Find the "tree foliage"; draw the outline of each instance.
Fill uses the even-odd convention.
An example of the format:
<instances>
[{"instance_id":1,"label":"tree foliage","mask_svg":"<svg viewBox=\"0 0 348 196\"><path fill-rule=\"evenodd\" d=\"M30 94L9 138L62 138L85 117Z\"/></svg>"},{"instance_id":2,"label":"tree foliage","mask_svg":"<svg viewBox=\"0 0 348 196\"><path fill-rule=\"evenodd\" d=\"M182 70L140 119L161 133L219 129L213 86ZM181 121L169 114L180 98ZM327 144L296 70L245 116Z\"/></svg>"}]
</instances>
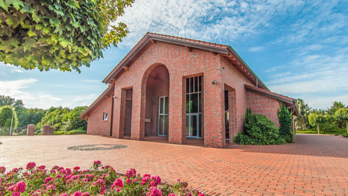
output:
<instances>
[{"instance_id":1,"label":"tree foliage","mask_svg":"<svg viewBox=\"0 0 348 196\"><path fill-rule=\"evenodd\" d=\"M40 70L58 69L62 71L80 70L81 65L89 66L91 61L98 59L102 56L102 50L118 43L127 35L128 31L126 24L122 23L114 24L119 16L123 14L126 7L132 4L135 0L32 0L0 0L0 61L27 69L33 69L37 67Z\"/></svg>"},{"instance_id":2,"label":"tree foliage","mask_svg":"<svg viewBox=\"0 0 348 196\"><path fill-rule=\"evenodd\" d=\"M2 127L9 128L11 125L12 115L13 113L13 118L12 127L15 128L18 126L18 120L17 116L16 111L14 111L12 107L8 106L2 106L4 107L0 107L0 127Z\"/></svg>"},{"instance_id":3,"label":"tree foliage","mask_svg":"<svg viewBox=\"0 0 348 196\"><path fill-rule=\"evenodd\" d=\"M298 111L299 115L298 116L295 120L295 126L300 128L301 130L305 129L309 122L309 116L311 108L310 108L308 104L307 104L301 99L297 99Z\"/></svg>"},{"instance_id":4,"label":"tree foliage","mask_svg":"<svg viewBox=\"0 0 348 196\"><path fill-rule=\"evenodd\" d=\"M289 111L283 103L278 111L278 118L280 126L279 129L279 133L280 137L284 139L285 141L289 143L293 143L293 139L292 120L292 112Z\"/></svg>"},{"instance_id":5,"label":"tree foliage","mask_svg":"<svg viewBox=\"0 0 348 196\"><path fill-rule=\"evenodd\" d=\"M234 142L239 143L237 144L254 145L261 145L280 144L284 144L285 140L280 137L278 129L271 120L267 117L262 115L256 114L252 114L250 107L246 112L245 117L244 128L242 133L238 133L238 135L234 138Z\"/></svg>"},{"instance_id":6,"label":"tree foliage","mask_svg":"<svg viewBox=\"0 0 348 196\"><path fill-rule=\"evenodd\" d=\"M25 108L20 112L19 119L19 127L25 127L29 124L31 124L35 125L40 122L42 118L45 114L45 111L42 109L34 108L36 109L25 109Z\"/></svg>"}]
</instances>

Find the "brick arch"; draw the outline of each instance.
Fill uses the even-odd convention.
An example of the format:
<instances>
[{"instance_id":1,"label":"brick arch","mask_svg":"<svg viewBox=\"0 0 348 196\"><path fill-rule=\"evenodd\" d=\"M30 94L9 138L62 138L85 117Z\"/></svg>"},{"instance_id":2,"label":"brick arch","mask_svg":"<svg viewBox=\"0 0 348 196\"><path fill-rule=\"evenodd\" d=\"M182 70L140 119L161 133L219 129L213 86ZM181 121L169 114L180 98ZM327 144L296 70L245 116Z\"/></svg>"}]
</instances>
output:
<instances>
[{"instance_id":1,"label":"brick arch","mask_svg":"<svg viewBox=\"0 0 348 196\"><path fill-rule=\"evenodd\" d=\"M168 66L161 62L156 62L148 67L145 71L142 78L141 85L141 103L140 110L140 140L144 140L145 136L145 123L146 105L146 101L147 83L149 76L155 68L159 66L163 66L167 69L169 76L168 81L169 79L169 83L168 92L170 95L170 69L168 69Z\"/></svg>"}]
</instances>

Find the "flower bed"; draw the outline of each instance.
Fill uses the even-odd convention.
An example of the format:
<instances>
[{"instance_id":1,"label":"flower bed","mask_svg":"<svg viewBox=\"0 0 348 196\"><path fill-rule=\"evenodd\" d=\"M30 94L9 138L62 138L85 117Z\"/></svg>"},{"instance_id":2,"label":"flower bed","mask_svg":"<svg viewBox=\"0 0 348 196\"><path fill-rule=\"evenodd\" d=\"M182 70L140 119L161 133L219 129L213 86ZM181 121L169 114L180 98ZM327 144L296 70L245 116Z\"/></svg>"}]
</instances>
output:
<instances>
[{"instance_id":1,"label":"flower bed","mask_svg":"<svg viewBox=\"0 0 348 196\"><path fill-rule=\"evenodd\" d=\"M16 168L6 173L6 167L0 167L0 195L10 195L14 196L25 195L31 195L35 196L42 195L69 196L67 195L78 196L101 195L110 196L122 196L126 195L143 196L173 196L177 195L184 196L205 196L197 190L188 189L188 184L179 180L172 186L166 183L161 183L161 178L158 176L152 176L148 174L141 175L137 174L136 170L131 168L123 177L114 170L111 166L102 166L101 161L95 161L90 170L82 170L77 166L72 169L55 166L49 170L44 166L37 166L33 161L27 164L26 169L20 168Z\"/></svg>"}]
</instances>

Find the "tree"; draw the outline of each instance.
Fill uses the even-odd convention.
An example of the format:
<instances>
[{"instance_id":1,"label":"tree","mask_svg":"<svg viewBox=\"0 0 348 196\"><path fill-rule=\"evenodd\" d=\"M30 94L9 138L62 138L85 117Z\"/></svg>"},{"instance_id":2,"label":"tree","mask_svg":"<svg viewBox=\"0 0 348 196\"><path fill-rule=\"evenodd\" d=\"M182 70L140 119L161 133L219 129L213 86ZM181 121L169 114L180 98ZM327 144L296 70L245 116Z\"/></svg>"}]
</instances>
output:
<instances>
[{"instance_id":1,"label":"tree","mask_svg":"<svg viewBox=\"0 0 348 196\"><path fill-rule=\"evenodd\" d=\"M72 110L63 117L63 127L64 131L68 131L76 129L87 130L87 124L86 120L82 119L79 118L79 116L89 107L85 106L81 106L83 107L77 107Z\"/></svg>"},{"instance_id":2,"label":"tree","mask_svg":"<svg viewBox=\"0 0 348 196\"><path fill-rule=\"evenodd\" d=\"M301 131L307 127L305 126L309 124L308 119L308 117L310 113L311 108L306 104L305 103L302 99L297 99L298 110L299 116L297 117L295 121L296 127L300 127Z\"/></svg>"},{"instance_id":3,"label":"tree","mask_svg":"<svg viewBox=\"0 0 348 196\"><path fill-rule=\"evenodd\" d=\"M344 128L346 126L346 122L348 122L348 107L346 108L340 108L335 112L333 116L334 120L334 123L340 128Z\"/></svg>"},{"instance_id":4,"label":"tree","mask_svg":"<svg viewBox=\"0 0 348 196\"><path fill-rule=\"evenodd\" d=\"M25 109L21 110L18 114L19 123L18 126L21 127L25 127L29 124L33 124L35 125L40 122L42 118L45 114L45 112L43 109L39 109L35 108L36 109Z\"/></svg>"},{"instance_id":5,"label":"tree","mask_svg":"<svg viewBox=\"0 0 348 196\"><path fill-rule=\"evenodd\" d=\"M280 137L284 139L285 141L289 143L293 143L293 139L292 122L292 112L290 112L284 104L283 104L278 111L278 117L280 126L279 129L279 133Z\"/></svg>"},{"instance_id":6,"label":"tree","mask_svg":"<svg viewBox=\"0 0 348 196\"><path fill-rule=\"evenodd\" d=\"M36 67L40 70L58 69L62 71L68 71L75 70L79 72L82 65L89 67L91 61L98 59L102 56L102 51L112 45L115 46L127 35L128 31L126 24L120 23L113 25L116 21L118 17L123 15L124 9L132 4L135 0L26 0L0 0L0 62L4 62L27 69L35 69Z\"/></svg>"},{"instance_id":7,"label":"tree","mask_svg":"<svg viewBox=\"0 0 348 196\"><path fill-rule=\"evenodd\" d=\"M334 115L337 110L345 107L345 105L341 102L339 102L335 101L331 107L327 109L327 113L330 115Z\"/></svg>"},{"instance_id":8,"label":"tree","mask_svg":"<svg viewBox=\"0 0 348 196\"><path fill-rule=\"evenodd\" d=\"M40 129L45 125L49 125L54 126L55 130L60 130L62 125L63 125L63 121L62 120L66 114L70 112L70 110L69 108L65 108L59 107L54 110L48 113L47 111L44 117L43 117L39 123L38 122L36 128L39 129Z\"/></svg>"},{"instance_id":9,"label":"tree","mask_svg":"<svg viewBox=\"0 0 348 196\"><path fill-rule=\"evenodd\" d=\"M18 124L18 120L17 115L15 111L13 111L12 107L8 106L4 106L0 108L0 127L3 127L10 128L11 125L12 115L13 112L13 120L12 127L15 128L16 128Z\"/></svg>"},{"instance_id":10,"label":"tree","mask_svg":"<svg viewBox=\"0 0 348 196\"><path fill-rule=\"evenodd\" d=\"M13 104L15 99L10 97L11 96L8 96L0 95L0 107L3 106L7 106L5 105L10 106Z\"/></svg>"}]
</instances>

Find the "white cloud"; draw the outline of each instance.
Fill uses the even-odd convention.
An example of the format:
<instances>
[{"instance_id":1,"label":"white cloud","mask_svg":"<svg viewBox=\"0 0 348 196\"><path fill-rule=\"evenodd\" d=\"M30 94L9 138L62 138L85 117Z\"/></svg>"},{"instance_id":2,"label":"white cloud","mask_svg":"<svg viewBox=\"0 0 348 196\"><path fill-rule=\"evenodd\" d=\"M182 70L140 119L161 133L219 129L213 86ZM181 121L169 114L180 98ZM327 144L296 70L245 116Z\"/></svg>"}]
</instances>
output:
<instances>
[{"instance_id":1,"label":"white cloud","mask_svg":"<svg viewBox=\"0 0 348 196\"><path fill-rule=\"evenodd\" d=\"M135 2L132 7L126 8L124 16L119 19L119 22L124 22L129 26L130 33L121 46L133 47L147 31L209 41L214 40L214 42L224 43L230 41L241 39L245 39L253 35L261 33L260 27L267 27L271 26L270 20L276 15L283 15L289 10L297 9L303 5L302 0L285 1L263 0L234 1L224 0L202 0L198 1L192 0L144 0Z\"/></svg>"},{"instance_id":2,"label":"white cloud","mask_svg":"<svg viewBox=\"0 0 348 196\"><path fill-rule=\"evenodd\" d=\"M19 68L18 68L15 66L11 64L6 64L2 62L0 62L0 65L7 66L7 67L11 67L11 71L9 72L14 73L18 72L16 73L22 73L23 71L23 69Z\"/></svg>"},{"instance_id":3,"label":"white cloud","mask_svg":"<svg viewBox=\"0 0 348 196\"><path fill-rule=\"evenodd\" d=\"M28 88L39 80L31 78L29 79L16 80L8 81L0 81L0 94L13 97L13 98L23 100L25 107L32 108L40 108L47 109L52 106L56 106L60 105L61 98L54 97L48 94L42 93L32 93L28 92Z\"/></svg>"},{"instance_id":4,"label":"white cloud","mask_svg":"<svg viewBox=\"0 0 348 196\"><path fill-rule=\"evenodd\" d=\"M327 55L310 55L300 56L288 65L277 70L280 74L272 75L272 79L266 83L272 91L297 98L298 97L302 98L313 107L316 106L325 109L327 105L334 101L345 101L348 95L344 95L348 90L348 53L345 48L331 56ZM305 99L307 96L308 100ZM284 72L284 74L280 73Z\"/></svg>"},{"instance_id":5,"label":"white cloud","mask_svg":"<svg viewBox=\"0 0 348 196\"><path fill-rule=\"evenodd\" d=\"M264 50L264 47L252 47L248 49L250 50L248 51L252 52L256 52Z\"/></svg>"}]
</instances>

